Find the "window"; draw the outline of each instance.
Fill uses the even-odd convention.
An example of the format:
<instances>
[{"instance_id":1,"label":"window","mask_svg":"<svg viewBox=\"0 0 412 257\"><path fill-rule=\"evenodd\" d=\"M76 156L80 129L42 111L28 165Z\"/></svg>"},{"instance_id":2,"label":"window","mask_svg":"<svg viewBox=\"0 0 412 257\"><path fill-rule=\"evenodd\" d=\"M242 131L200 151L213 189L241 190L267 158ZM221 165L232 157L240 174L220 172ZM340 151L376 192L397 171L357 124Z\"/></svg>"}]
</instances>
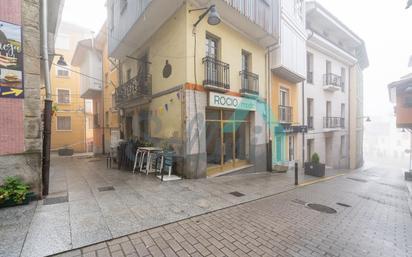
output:
<instances>
[{"instance_id":1,"label":"window","mask_svg":"<svg viewBox=\"0 0 412 257\"><path fill-rule=\"evenodd\" d=\"M295 159L295 137L293 136L289 136L289 161L294 161Z\"/></svg>"},{"instance_id":2,"label":"window","mask_svg":"<svg viewBox=\"0 0 412 257\"><path fill-rule=\"evenodd\" d=\"M114 1L113 1L110 8L110 30L113 31L114 29Z\"/></svg>"},{"instance_id":3,"label":"window","mask_svg":"<svg viewBox=\"0 0 412 257\"><path fill-rule=\"evenodd\" d=\"M307 55L307 83L313 84L313 73L314 59L313 54L308 52Z\"/></svg>"},{"instance_id":4,"label":"window","mask_svg":"<svg viewBox=\"0 0 412 257\"><path fill-rule=\"evenodd\" d=\"M58 116L57 119L57 130L60 131L70 131L71 129L71 117L69 116Z\"/></svg>"},{"instance_id":5,"label":"window","mask_svg":"<svg viewBox=\"0 0 412 257\"><path fill-rule=\"evenodd\" d=\"M340 149L340 155L341 157L345 157L346 155L345 146L346 148L345 143L345 136L341 136Z\"/></svg>"},{"instance_id":6,"label":"window","mask_svg":"<svg viewBox=\"0 0 412 257\"><path fill-rule=\"evenodd\" d=\"M314 152L314 139L308 139L307 142L307 160L310 161L311 161L312 156Z\"/></svg>"},{"instance_id":7,"label":"window","mask_svg":"<svg viewBox=\"0 0 412 257\"><path fill-rule=\"evenodd\" d=\"M251 54L249 52L242 50L242 71L250 71L251 69Z\"/></svg>"},{"instance_id":8,"label":"window","mask_svg":"<svg viewBox=\"0 0 412 257\"><path fill-rule=\"evenodd\" d=\"M412 108L412 96L410 95L406 96L404 98L404 107L411 108Z\"/></svg>"},{"instance_id":9,"label":"window","mask_svg":"<svg viewBox=\"0 0 412 257\"><path fill-rule=\"evenodd\" d=\"M69 70L66 68L58 66L56 66L56 75L59 77L68 77L69 75Z\"/></svg>"},{"instance_id":10,"label":"window","mask_svg":"<svg viewBox=\"0 0 412 257\"><path fill-rule=\"evenodd\" d=\"M105 127L109 127L109 113L107 110L105 113Z\"/></svg>"},{"instance_id":11,"label":"window","mask_svg":"<svg viewBox=\"0 0 412 257\"><path fill-rule=\"evenodd\" d=\"M332 65L330 61L328 59L326 62L326 74L331 74L332 72Z\"/></svg>"},{"instance_id":12,"label":"window","mask_svg":"<svg viewBox=\"0 0 412 257\"><path fill-rule=\"evenodd\" d=\"M346 110L345 105L343 102L341 105L341 118L345 118L345 113L346 111L345 108Z\"/></svg>"},{"instance_id":13,"label":"window","mask_svg":"<svg viewBox=\"0 0 412 257\"><path fill-rule=\"evenodd\" d=\"M58 104L69 104L70 102L70 90L64 89L59 89L57 90L58 98Z\"/></svg>"},{"instance_id":14,"label":"window","mask_svg":"<svg viewBox=\"0 0 412 257\"><path fill-rule=\"evenodd\" d=\"M219 59L218 57L219 51L218 53L219 43L219 39L208 34L206 36L206 53L205 53L207 57L211 57L215 59Z\"/></svg>"},{"instance_id":15,"label":"window","mask_svg":"<svg viewBox=\"0 0 412 257\"><path fill-rule=\"evenodd\" d=\"M128 82L131 78L131 69L129 68L126 73L126 81Z\"/></svg>"},{"instance_id":16,"label":"window","mask_svg":"<svg viewBox=\"0 0 412 257\"><path fill-rule=\"evenodd\" d=\"M126 0L122 0L120 1L121 7L120 9L122 10L120 12L122 15L127 8L128 1Z\"/></svg>"},{"instance_id":17,"label":"window","mask_svg":"<svg viewBox=\"0 0 412 257\"><path fill-rule=\"evenodd\" d=\"M108 86L110 82L108 78L108 74L106 71L105 75L105 79L104 84L105 82L105 87L109 87Z\"/></svg>"},{"instance_id":18,"label":"window","mask_svg":"<svg viewBox=\"0 0 412 257\"><path fill-rule=\"evenodd\" d=\"M313 130L314 128L314 121L313 114L314 112L313 107L314 109L313 101L315 101L311 98L307 98L307 121L308 129Z\"/></svg>"},{"instance_id":19,"label":"window","mask_svg":"<svg viewBox=\"0 0 412 257\"><path fill-rule=\"evenodd\" d=\"M341 86L342 84L341 91L344 92L345 92L346 78L346 70L343 66L341 69Z\"/></svg>"}]
</instances>

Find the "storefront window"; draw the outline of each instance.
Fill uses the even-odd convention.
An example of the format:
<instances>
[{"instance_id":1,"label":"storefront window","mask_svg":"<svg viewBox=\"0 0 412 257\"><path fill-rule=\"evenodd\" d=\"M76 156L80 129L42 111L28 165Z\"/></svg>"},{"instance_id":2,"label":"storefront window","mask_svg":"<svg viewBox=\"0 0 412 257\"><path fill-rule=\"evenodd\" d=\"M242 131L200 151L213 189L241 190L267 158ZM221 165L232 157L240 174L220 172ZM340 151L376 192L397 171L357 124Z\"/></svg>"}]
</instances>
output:
<instances>
[{"instance_id":1,"label":"storefront window","mask_svg":"<svg viewBox=\"0 0 412 257\"><path fill-rule=\"evenodd\" d=\"M206 111L206 135L207 153L208 175L212 175L217 173L247 164L249 159L250 131L249 111L239 111L217 110L211 109Z\"/></svg>"}]
</instances>

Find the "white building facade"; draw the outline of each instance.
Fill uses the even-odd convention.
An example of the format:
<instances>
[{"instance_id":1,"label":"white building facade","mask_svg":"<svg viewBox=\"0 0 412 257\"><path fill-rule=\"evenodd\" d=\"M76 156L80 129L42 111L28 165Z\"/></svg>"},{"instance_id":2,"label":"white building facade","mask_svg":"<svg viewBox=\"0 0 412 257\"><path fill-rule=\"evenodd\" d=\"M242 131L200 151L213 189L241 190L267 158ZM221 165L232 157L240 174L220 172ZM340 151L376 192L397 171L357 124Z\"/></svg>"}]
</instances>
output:
<instances>
[{"instance_id":1,"label":"white building facade","mask_svg":"<svg viewBox=\"0 0 412 257\"><path fill-rule=\"evenodd\" d=\"M325 163L327 167L338 168L355 168L362 164L363 119L362 96L363 89L362 70L367 67L368 63L364 42L329 12L316 2L307 2L306 6L307 10L306 14L308 35L307 46L307 80L303 94L304 114L309 129L305 139L305 146L306 150L305 159L309 161L314 153L318 154L321 162Z\"/></svg>"}]
</instances>

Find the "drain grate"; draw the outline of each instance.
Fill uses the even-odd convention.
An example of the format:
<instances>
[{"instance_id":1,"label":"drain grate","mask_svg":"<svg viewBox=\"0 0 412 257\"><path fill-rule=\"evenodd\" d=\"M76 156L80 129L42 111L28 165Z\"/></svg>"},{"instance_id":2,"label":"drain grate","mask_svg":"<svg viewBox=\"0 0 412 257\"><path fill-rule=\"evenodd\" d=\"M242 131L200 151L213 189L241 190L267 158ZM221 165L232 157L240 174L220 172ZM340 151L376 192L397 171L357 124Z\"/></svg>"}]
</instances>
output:
<instances>
[{"instance_id":1,"label":"drain grate","mask_svg":"<svg viewBox=\"0 0 412 257\"><path fill-rule=\"evenodd\" d=\"M63 196L59 197L47 198L43 200L43 205L51 205L63 203L68 202L68 196Z\"/></svg>"},{"instance_id":2,"label":"drain grate","mask_svg":"<svg viewBox=\"0 0 412 257\"><path fill-rule=\"evenodd\" d=\"M338 202L337 205L339 205L345 207L352 207L350 205L343 203Z\"/></svg>"},{"instance_id":3,"label":"drain grate","mask_svg":"<svg viewBox=\"0 0 412 257\"><path fill-rule=\"evenodd\" d=\"M365 183L369 182L367 180L358 178L349 177L346 179L348 179L359 182Z\"/></svg>"},{"instance_id":4,"label":"drain grate","mask_svg":"<svg viewBox=\"0 0 412 257\"><path fill-rule=\"evenodd\" d=\"M231 192L230 194L236 197L242 197L246 195L237 191L234 192Z\"/></svg>"},{"instance_id":5,"label":"drain grate","mask_svg":"<svg viewBox=\"0 0 412 257\"><path fill-rule=\"evenodd\" d=\"M330 214L334 214L338 212L334 209L330 207L324 205L313 203L309 203L305 205L309 208L320 212Z\"/></svg>"},{"instance_id":6,"label":"drain grate","mask_svg":"<svg viewBox=\"0 0 412 257\"><path fill-rule=\"evenodd\" d=\"M113 186L108 186L104 187L99 187L98 190L100 192L110 191L114 191L115 190Z\"/></svg>"}]
</instances>

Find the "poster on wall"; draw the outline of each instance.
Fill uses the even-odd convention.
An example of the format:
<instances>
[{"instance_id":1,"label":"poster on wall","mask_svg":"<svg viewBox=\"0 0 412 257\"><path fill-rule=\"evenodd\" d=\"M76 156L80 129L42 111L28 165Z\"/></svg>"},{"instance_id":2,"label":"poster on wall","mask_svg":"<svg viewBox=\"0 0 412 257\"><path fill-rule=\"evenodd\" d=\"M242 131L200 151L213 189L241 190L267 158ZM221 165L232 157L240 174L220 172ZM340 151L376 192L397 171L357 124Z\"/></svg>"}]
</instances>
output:
<instances>
[{"instance_id":1,"label":"poster on wall","mask_svg":"<svg viewBox=\"0 0 412 257\"><path fill-rule=\"evenodd\" d=\"M21 26L2 21L0 21L0 98L24 98L23 71L23 60L22 41Z\"/></svg>"}]
</instances>

